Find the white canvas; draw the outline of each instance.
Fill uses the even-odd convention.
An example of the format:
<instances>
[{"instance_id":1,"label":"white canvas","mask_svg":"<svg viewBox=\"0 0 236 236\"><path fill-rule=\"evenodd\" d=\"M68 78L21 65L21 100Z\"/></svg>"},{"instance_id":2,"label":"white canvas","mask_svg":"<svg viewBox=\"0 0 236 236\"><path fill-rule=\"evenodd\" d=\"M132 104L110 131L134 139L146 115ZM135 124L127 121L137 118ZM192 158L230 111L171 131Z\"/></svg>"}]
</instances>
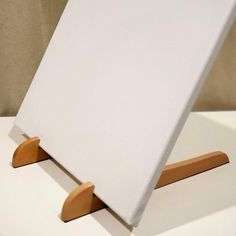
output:
<instances>
[{"instance_id":1,"label":"white canvas","mask_svg":"<svg viewBox=\"0 0 236 236\"><path fill-rule=\"evenodd\" d=\"M235 0L99 0L69 0L65 10L14 123L29 136L36 136L40 137L42 147L77 178L83 182L90 181L94 183L96 195L130 225L137 225L170 152L182 127L213 60L235 16Z\"/></svg>"}]
</instances>

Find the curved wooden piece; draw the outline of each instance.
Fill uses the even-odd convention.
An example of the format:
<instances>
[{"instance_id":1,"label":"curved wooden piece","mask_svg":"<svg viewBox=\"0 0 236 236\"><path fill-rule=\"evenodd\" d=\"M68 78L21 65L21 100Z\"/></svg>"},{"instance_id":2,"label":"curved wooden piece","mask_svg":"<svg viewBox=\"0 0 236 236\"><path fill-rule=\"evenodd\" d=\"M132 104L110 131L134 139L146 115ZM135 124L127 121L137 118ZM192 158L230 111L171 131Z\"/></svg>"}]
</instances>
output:
<instances>
[{"instance_id":1,"label":"curved wooden piece","mask_svg":"<svg viewBox=\"0 0 236 236\"><path fill-rule=\"evenodd\" d=\"M51 158L43 149L39 147L39 143L40 141L38 137L34 137L27 140L18 146L13 155L12 162L12 166L16 168L17 167L23 166L29 164L44 160Z\"/></svg>"},{"instance_id":2,"label":"curved wooden piece","mask_svg":"<svg viewBox=\"0 0 236 236\"><path fill-rule=\"evenodd\" d=\"M159 180L156 186L156 188L158 188L172 183L186 178L200 173L214 168L224 164L229 163L229 159L227 155L221 151L217 151L187 160L172 164L166 166L163 171Z\"/></svg>"},{"instance_id":3,"label":"curved wooden piece","mask_svg":"<svg viewBox=\"0 0 236 236\"><path fill-rule=\"evenodd\" d=\"M81 185L71 192L65 201L63 205L62 211L61 214L61 219L66 222L76 218L90 213L103 208L106 206L102 201L93 194L94 186L91 182L87 182L87 183Z\"/></svg>"}]
</instances>

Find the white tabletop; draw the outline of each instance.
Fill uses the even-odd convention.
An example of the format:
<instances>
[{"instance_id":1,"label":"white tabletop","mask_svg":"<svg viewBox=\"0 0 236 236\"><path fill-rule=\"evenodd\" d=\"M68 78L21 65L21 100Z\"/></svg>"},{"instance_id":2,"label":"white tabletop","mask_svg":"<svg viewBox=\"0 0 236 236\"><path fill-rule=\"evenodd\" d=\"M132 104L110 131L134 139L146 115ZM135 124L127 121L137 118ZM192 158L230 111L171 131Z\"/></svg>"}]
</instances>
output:
<instances>
[{"instance_id":1,"label":"white tabletop","mask_svg":"<svg viewBox=\"0 0 236 236\"><path fill-rule=\"evenodd\" d=\"M69 235L84 236L101 235L128 236L134 235L141 236L151 236L158 235L165 236L192 235L236 236L235 220L236 216L236 161L234 157L236 153L235 143L236 137L236 112L210 112L208 113L192 113L189 118L171 155L169 162L190 158L207 152L219 150L225 151L230 157L230 164L226 165L154 191L138 228L130 229L123 224L110 212L105 209L64 224L59 217L62 205L69 192L73 190L77 185L71 178L50 160L15 169L10 166L12 154L17 145L7 136L12 126L13 118L0 118L0 185L1 189L0 200L0 236L40 235Z\"/></svg>"}]
</instances>

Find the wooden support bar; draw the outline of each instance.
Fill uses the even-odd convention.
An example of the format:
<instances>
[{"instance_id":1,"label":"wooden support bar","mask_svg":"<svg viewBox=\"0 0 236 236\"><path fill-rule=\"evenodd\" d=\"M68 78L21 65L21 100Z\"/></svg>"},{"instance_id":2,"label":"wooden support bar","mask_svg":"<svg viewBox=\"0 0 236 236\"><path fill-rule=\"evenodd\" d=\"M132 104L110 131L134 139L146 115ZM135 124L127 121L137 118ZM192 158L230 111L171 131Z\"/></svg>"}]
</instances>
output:
<instances>
[{"instance_id":1,"label":"wooden support bar","mask_svg":"<svg viewBox=\"0 0 236 236\"><path fill-rule=\"evenodd\" d=\"M16 168L17 167L19 167L48 159L51 158L49 154L48 154L41 148L39 146L40 139L38 137L34 137L27 140L18 146L13 155L12 162L12 166Z\"/></svg>"},{"instance_id":2,"label":"wooden support bar","mask_svg":"<svg viewBox=\"0 0 236 236\"><path fill-rule=\"evenodd\" d=\"M229 163L229 159L227 155L220 151L216 151L218 152L214 152L197 157L183 161L168 165L165 167L157 184L156 187L157 188L173 183L186 178L203 172L217 167L223 165L227 163Z\"/></svg>"}]
</instances>

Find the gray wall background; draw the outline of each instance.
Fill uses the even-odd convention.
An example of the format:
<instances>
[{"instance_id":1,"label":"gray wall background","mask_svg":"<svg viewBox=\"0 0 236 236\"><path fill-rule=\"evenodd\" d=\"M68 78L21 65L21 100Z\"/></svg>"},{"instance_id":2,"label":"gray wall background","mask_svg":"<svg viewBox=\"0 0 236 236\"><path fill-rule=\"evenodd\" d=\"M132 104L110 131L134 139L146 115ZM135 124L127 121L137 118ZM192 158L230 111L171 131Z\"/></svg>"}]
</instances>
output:
<instances>
[{"instance_id":1,"label":"gray wall background","mask_svg":"<svg viewBox=\"0 0 236 236\"><path fill-rule=\"evenodd\" d=\"M0 2L0 116L7 116L16 114L30 84L43 55L50 39L67 2L66 0L2 0ZM194 110L236 110L236 22L235 22L217 58L205 84L194 107Z\"/></svg>"}]
</instances>

